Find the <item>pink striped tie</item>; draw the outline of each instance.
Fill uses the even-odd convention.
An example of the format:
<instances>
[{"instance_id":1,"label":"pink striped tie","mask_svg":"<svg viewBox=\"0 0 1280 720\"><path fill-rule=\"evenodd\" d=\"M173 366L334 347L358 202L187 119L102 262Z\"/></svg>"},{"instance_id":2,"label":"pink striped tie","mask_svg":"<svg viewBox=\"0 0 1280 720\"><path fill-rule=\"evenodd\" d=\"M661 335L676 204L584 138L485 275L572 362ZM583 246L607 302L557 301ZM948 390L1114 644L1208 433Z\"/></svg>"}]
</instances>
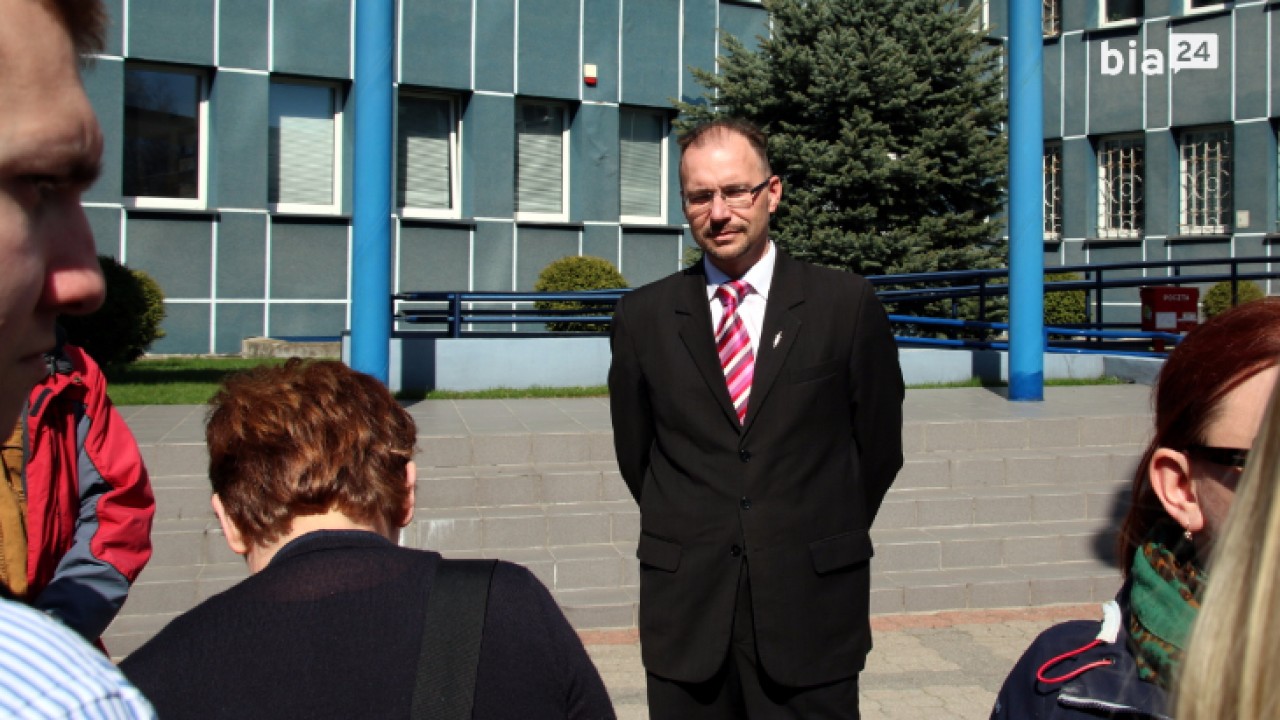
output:
<instances>
[{"instance_id":1,"label":"pink striped tie","mask_svg":"<svg viewBox=\"0 0 1280 720\"><path fill-rule=\"evenodd\" d=\"M717 287L716 294L723 306L723 314L716 332L717 347L730 396L737 413L740 424L745 422L753 377L754 359L747 330L738 313L740 302L753 290L747 281L735 280Z\"/></svg>"}]
</instances>

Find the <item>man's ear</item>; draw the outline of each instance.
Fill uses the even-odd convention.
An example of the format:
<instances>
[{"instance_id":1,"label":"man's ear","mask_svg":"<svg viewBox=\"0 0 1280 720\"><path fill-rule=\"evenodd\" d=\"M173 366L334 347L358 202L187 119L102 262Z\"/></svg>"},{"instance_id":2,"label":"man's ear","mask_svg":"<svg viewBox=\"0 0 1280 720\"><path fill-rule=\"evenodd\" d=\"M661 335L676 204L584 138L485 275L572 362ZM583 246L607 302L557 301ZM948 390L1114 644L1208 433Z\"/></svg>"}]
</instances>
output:
<instances>
[{"instance_id":1,"label":"man's ear","mask_svg":"<svg viewBox=\"0 0 1280 720\"><path fill-rule=\"evenodd\" d=\"M1203 530L1205 522L1196 494L1190 467L1190 461L1186 454L1179 451L1161 447L1153 455L1148 468L1149 480L1155 493L1169 515L1185 529L1194 533Z\"/></svg>"},{"instance_id":2,"label":"man's ear","mask_svg":"<svg viewBox=\"0 0 1280 720\"><path fill-rule=\"evenodd\" d=\"M398 524L400 529L409 525L414 515L416 502L416 481L417 477L416 464L411 460L406 464L405 471L405 481L407 488L406 505L403 509L402 521Z\"/></svg>"},{"instance_id":3,"label":"man's ear","mask_svg":"<svg viewBox=\"0 0 1280 720\"><path fill-rule=\"evenodd\" d=\"M214 493L211 499L211 504L221 526L226 543L231 550L238 555L245 556L248 552L248 546L245 542L242 535L232 522L227 513L218 494Z\"/></svg>"}]
</instances>

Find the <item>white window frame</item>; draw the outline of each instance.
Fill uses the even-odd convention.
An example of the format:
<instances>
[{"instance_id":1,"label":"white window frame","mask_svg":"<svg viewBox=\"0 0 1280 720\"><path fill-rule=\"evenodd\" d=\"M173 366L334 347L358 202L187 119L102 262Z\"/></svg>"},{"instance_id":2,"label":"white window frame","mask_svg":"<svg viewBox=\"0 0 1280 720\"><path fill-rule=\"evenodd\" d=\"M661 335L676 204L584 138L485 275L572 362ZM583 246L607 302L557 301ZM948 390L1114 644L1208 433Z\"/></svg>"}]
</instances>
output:
<instances>
[{"instance_id":1,"label":"white window frame","mask_svg":"<svg viewBox=\"0 0 1280 720\"><path fill-rule=\"evenodd\" d=\"M1227 0L1220 0L1213 2L1201 7L1193 7L1194 0L1180 0L1181 10L1181 15L1187 16L1221 11L1227 9L1230 4Z\"/></svg>"},{"instance_id":2,"label":"white window frame","mask_svg":"<svg viewBox=\"0 0 1280 720\"><path fill-rule=\"evenodd\" d=\"M1142 237L1145 223L1145 140L1142 135L1125 135L1100 138L1097 147L1097 237L1107 239L1126 239ZM1137 179L1138 193L1135 200L1131 191L1127 198L1128 207L1113 208L1116 203L1124 204L1126 200L1115 195L1111 190L1114 181L1124 177L1126 167L1135 160L1135 150L1138 169L1128 168L1128 175ZM1111 221L1115 215L1125 216L1134 227L1112 226Z\"/></svg>"},{"instance_id":3,"label":"white window frame","mask_svg":"<svg viewBox=\"0 0 1280 720\"><path fill-rule=\"evenodd\" d=\"M290 85L319 87L329 90L333 123L333 176L331 182L332 202L328 204L317 204L282 202L271 202L268 197L268 208L270 212L280 214L339 215L342 200L343 156L343 89L339 83L287 77L271 77L268 95L269 104L271 89L278 85ZM268 152L268 179L272 171Z\"/></svg>"},{"instance_id":4,"label":"white window frame","mask_svg":"<svg viewBox=\"0 0 1280 720\"><path fill-rule=\"evenodd\" d=\"M659 212L656 216L630 215L622 214L622 177L621 150L622 135L619 131L619 221L623 224L665 224L668 204L668 166L670 123L670 116L665 112L649 108L635 107L620 107L619 112L620 119L625 114L631 112L657 116L661 122L661 134L658 145L660 161L659 172L659 191L658 206Z\"/></svg>"},{"instance_id":5,"label":"white window frame","mask_svg":"<svg viewBox=\"0 0 1280 720\"><path fill-rule=\"evenodd\" d=\"M395 187L397 210L401 217L427 219L456 219L461 217L460 161L461 129L459 105L459 98L453 95L423 91L402 89L397 101L397 123L395 135L397 149ZM447 103L449 110L449 181L450 193L449 208L426 208L402 204L400 196L401 185L399 149L401 137L399 123L399 103L406 98L416 100L435 100Z\"/></svg>"},{"instance_id":6,"label":"white window frame","mask_svg":"<svg viewBox=\"0 0 1280 720\"><path fill-rule=\"evenodd\" d=\"M160 196L123 196L122 204L126 207L144 209L205 209L207 205L209 138L209 77L207 71L198 68L142 63L127 63L125 69L126 76L132 70L196 76L198 89L197 121L198 125L197 176L197 198L176 198ZM122 193L124 182L124 169L121 173ZM122 119L122 134L126 132Z\"/></svg>"},{"instance_id":7,"label":"white window frame","mask_svg":"<svg viewBox=\"0 0 1280 720\"><path fill-rule=\"evenodd\" d=\"M1099 27L1114 27L1130 25L1135 25L1141 22L1145 14L1145 0L1138 0L1144 5L1137 16L1115 20L1109 20L1107 16L1108 3L1125 1L1127 0L1097 0L1097 15Z\"/></svg>"},{"instance_id":8,"label":"white window frame","mask_svg":"<svg viewBox=\"0 0 1280 720\"><path fill-rule=\"evenodd\" d=\"M516 156L515 161L516 170L514 188L515 220L522 221L567 222L569 214L570 168L570 106L565 103L535 99L518 99L516 105L516 127L514 127ZM529 105L543 105L557 108L561 111L562 127L560 137L561 161L560 212L555 212L519 211L520 179L519 154L520 137L519 126L521 109Z\"/></svg>"},{"instance_id":9,"label":"white window frame","mask_svg":"<svg viewBox=\"0 0 1280 720\"><path fill-rule=\"evenodd\" d=\"M1233 208L1233 190L1234 148L1231 128L1226 125L1183 130L1178 137L1179 177L1179 232L1185 235L1222 235L1231 233ZM1217 162L1217 180L1214 184L1220 189L1212 199L1205 197L1194 203L1190 202L1192 196L1203 190L1202 184L1192 181L1200 174L1190 172L1193 163L1198 163ZM1194 148L1201 143L1221 143L1216 150L1217 157L1211 157L1210 148L1205 147L1201 153ZM1207 222L1209 214L1218 214L1218 222ZM1224 150L1225 145L1225 164L1221 160Z\"/></svg>"},{"instance_id":10,"label":"white window frame","mask_svg":"<svg viewBox=\"0 0 1280 720\"><path fill-rule=\"evenodd\" d=\"M1044 223L1043 232L1045 242L1059 242L1062 237L1062 143L1058 141L1045 143L1042 160L1043 176L1043 185Z\"/></svg>"}]
</instances>

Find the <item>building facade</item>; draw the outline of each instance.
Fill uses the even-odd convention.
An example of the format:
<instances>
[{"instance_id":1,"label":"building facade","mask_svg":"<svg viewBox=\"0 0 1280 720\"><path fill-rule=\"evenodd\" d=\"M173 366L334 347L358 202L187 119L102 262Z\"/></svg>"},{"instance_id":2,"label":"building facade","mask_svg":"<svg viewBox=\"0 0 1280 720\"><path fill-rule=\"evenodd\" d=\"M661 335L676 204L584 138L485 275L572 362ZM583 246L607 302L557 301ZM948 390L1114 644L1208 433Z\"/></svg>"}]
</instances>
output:
<instances>
[{"instance_id":1,"label":"building facade","mask_svg":"<svg viewBox=\"0 0 1280 720\"><path fill-rule=\"evenodd\" d=\"M1041 0L1044 11L1045 265L1272 256L1279 234L1277 129L1280 116L1280 2L1203 0ZM1136 322L1140 316L1136 289L1108 291L1107 321ZM986 32L998 40L1007 37L1008 0L990 0L982 10Z\"/></svg>"},{"instance_id":2,"label":"building facade","mask_svg":"<svg viewBox=\"0 0 1280 720\"><path fill-rule=\"evenodd\" d=\"M392 239L394 290L530 290L544 265L564 255L591 254L614 261L634 287L679 269L686 238L679 201L672 99L694 100L704 93L687 68L713 69L720 31L748 40L767 31L767 17L759 3L734 0L397 0L393 54L396 112ZM353 177L353 110L360 94L353 85L355 0L106 0L112 20L105 49L84 75L106 139L103 176L83 199L101 251L154 276L167 296L166 336L151 348L152 353L235 353L245 337L335 337L348 328L353 266L351 224Z\"/></svg>"}]
</instances>

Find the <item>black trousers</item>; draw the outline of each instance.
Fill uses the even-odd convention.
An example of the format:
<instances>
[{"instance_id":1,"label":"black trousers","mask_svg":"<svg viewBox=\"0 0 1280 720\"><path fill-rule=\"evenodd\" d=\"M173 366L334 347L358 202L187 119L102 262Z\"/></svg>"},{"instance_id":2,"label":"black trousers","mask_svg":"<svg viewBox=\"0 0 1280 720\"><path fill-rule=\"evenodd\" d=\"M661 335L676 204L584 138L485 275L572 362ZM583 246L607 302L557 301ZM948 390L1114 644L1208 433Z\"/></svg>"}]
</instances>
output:
<instances>
[{"instance_id":1,"label":"black trousers","mask_svg":"<svg viewBox=\"0 0 1280 720\"><path fill-rule=\"evenodd\" d=\"M759 663L755 639L748 566L744 557L738 585L731 643L723 666L712 678L700 683L684 683L646 673L649 716L653 720L807 720L813 719L859 720L858 676L823 685L807 687L786 687L772 681Z\"/></svg>"}]
</instances>

